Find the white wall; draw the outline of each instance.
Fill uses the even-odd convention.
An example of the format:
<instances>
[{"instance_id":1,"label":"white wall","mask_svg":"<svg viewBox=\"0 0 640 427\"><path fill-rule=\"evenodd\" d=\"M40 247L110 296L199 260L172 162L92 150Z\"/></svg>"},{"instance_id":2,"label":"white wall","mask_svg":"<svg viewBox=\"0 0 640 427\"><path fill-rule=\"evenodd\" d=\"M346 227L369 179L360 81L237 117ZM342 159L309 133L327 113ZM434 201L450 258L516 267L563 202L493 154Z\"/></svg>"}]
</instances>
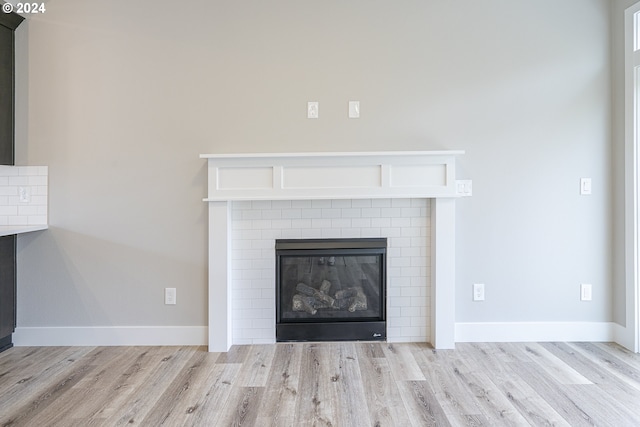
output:
<instances>
[{"instance_id":1,"label":"white wall","mask_svg":"<svg viewBox=\"0 0 640 427\"><path fill-rule=\"evenodd\" d=\"M207 1L114 1L51 0L45 14L31 18L19 30L17 163L50 165L50 231L19 237L18 326L206 325L206 249L205 162L197 158L199 153L242 152L462 149L468 153L459 162L458 177L474 179L474 197L460 200L457 209L457 321L462 322L566 321L605 322L613 320L612 155L611 143L610 2L606 0L454 0L361 0L317 2L285 0ZM163 306L163 287L178 288L178 306ZM593 283L594 302L579 302L579 283ZM471 302L473 282L486 283L486 302ZM580 176L593 178L593 196L581 197L578 192ZM347 119L347 101L360 100L362 117L356 121ZM320 101L320 119L306 120L306 101Z\"/></svg>"}]
</instances>

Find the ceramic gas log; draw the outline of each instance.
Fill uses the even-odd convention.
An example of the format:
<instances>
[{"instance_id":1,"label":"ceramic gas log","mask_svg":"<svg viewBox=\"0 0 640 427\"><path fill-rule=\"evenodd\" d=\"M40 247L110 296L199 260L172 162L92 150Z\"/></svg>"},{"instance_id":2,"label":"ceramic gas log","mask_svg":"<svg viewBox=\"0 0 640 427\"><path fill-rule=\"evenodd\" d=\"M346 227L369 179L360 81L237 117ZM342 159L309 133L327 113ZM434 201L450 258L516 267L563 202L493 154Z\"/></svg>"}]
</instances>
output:
<instances>
[{"instance_id":1,"label":"ceramic gas log","mask_svg":"<svg viewBox=\"0 0 640 427\"><path fill-rule=\"evenodd\" d=\"M333 297L328 294L332 284L327 280L323 280L319 290L310 287L303 283L298 283L296 290L300 293L293 295L293 311L304 311L310 314L315 315L319 309L347 310L350 312L367 309L367 299L362 287L353 287L337 291Z\"/></svg>"}]
</instances>

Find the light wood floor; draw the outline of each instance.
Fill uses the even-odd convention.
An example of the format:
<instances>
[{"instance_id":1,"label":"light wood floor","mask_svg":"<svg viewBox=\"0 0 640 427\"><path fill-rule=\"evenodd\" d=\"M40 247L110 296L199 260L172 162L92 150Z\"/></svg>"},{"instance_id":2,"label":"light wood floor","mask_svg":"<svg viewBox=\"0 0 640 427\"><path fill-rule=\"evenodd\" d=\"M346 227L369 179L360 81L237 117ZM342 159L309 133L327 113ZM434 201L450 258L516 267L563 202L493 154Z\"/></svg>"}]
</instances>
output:
<instances>
[{"instance_id":1,"label":"light wood floor","mask_svg":"<svg viewBox=\"0 0 640 427\"><path fill-rule=\"evenodd\" d=\"M612 344L572 343L458 344L456 350L438 351L421 344L354 343L350 342L236 346L228 353L207 353L203 347L68 347L14 348L0 354L0 426L107 426L130 425L155 426L370 426L485 425L489 426L554 425L640 426L640 357Z\"/></svg>"}]
</instances>

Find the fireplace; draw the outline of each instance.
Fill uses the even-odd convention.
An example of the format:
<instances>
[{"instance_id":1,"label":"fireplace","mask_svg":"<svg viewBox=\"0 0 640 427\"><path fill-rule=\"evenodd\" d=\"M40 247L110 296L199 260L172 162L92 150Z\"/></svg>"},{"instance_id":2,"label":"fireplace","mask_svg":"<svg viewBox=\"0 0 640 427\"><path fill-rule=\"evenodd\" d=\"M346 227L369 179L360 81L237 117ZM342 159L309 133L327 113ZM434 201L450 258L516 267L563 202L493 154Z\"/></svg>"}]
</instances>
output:
<instances>
[{"instance_id":1,"label":"fireplace","mask_svg":"<svg viewBox=\"0 0 640 427\"><path fill-rule=\"evenodd\" d=\"M288 239L276 241L276 338L277 342L292 341L382 340L386 339L386 258L387 240L383 238L360 238L356 239Z\"/></svg>"},{"instance_id":2,"label":"fireplace","mask_svg":"<svg viewBox=\"0 0 640 427\"><path fill-rule=\"evenodd\" d=\"M301 239L361 237L389 237L386 300L386 340L390 342L430 342L438 349L455 348L455 200L457 196L455 158L464 151L413 151L406 152L277 153L204 154L199 157L207 160L208 177L207 196L204 200L208 204L209 264L208 322L209 351L228 351L233 344L255 344L276 342L274 243L276 239ZM408 200L424 204L419 218L411 218L426 231L412 237L404 225L398 224L399 234L394 237L383 223L388 218L401 222L407 220L394 215L395 203ZM255 208L264 204L264 212L240 217L240 232L234 231L232 224L238 220L236 209L248 204ZM428 245L418 251L413 247L414 239ZM413 273L427 274L429 280L413 279ZM352 208L344 208L340 202L353 200ZM298 209L304 210L297 218L291 214ZM358 225L342 225L352 218ZM335 218L336 208L341 208L341 218ZM354 210L361 211L360 219L354 218ZM388 206L375 206L383 201ZM270 211L277 206L281 211Z\"/></svg>"}]
</instances>

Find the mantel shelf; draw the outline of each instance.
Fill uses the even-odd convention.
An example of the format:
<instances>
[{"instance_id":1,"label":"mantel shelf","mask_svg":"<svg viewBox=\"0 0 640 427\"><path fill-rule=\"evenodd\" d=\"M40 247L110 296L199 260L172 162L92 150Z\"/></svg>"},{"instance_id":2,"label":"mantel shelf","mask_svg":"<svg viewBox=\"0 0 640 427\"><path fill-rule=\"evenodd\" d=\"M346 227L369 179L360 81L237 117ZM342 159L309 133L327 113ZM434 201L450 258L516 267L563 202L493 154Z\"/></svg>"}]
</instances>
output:
<instances>
[{"instance_id":1,"label":"mantel shelf","mask_svg":"<svg viewBox=\"0 0 640 427\"><path fill-rule=\"evenodd\" d=\"M308 152L286 153L241 153L201 154L199 158L208 159L240 159L261 158L265 159L272 158L306 158L329 157L368 157L423 156L461 155L465 154L465 150L437 150L433 151L390 151L368 152Z\"/></svg>"},{"instance_id":2,"label":"mantel shelf","mask_svg":"<svg viewBox=\"0 0 640 427\"><path fill-rule=\"evenodd\" d=\"M203 154L199 156L208 161L208 193L205 202L241 200L335 199L390 198L423 198L456 197L455 174L455 157L465 153L460 150L446 151L337 152L315 153L251 153L229 154Z\"/></svg>"}]
</instances>

